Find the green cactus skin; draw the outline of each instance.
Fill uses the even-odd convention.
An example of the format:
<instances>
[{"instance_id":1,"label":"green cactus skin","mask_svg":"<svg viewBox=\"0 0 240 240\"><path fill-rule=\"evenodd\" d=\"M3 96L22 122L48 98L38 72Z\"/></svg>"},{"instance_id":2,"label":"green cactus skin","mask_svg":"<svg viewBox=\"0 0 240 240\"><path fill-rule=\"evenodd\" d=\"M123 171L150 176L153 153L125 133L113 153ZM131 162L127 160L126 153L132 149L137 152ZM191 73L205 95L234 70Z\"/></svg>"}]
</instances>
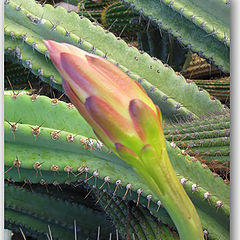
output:
<instances>
[{"instance_id":1,"label":"green cactus skin","mask_svg":"<svg viewBox=\"0 0 240 240\"><path fill-rule=\"evenodd\" d=\"M30 232L32 236L36 236L40 239L44 238L48 230L47 226L62 228L59 232L53 232L53 238L66 239L72 235L74 231L73 226L74 219L77 221L78 238L85 239L92 236L92 239L95 239L97 228L99 226L101 230L101 239L108 236L111 232L115 240L115 230L106 218L106 216L97 203L97 199L90 196L86 199L84 199L88 191L84 184L80 186L62 184L61 186L48 185L47 189L39 184L32 184L30 189L29 187L21 188L22 183L17 184L5 183L5 197L6 225L14 230L18 228L17 219L20 218L24 221L20 223L24 228L24 232ZM172 229L162 223L150 213L148 209L140 204L136 208L136 202L132 201L123 201L118 197L113 198L107 193L98 200L100 204L104 209L108 205L105 211L119 231L119 237L126 238L126 231L130 236L134 235L136 239L146 240L153 239L161 239L165 240L172 239L179 239L178 235L172 231ZM32 218L37 219L40 223L39 230L33 221L25 221ZM9 212L15 215L9 221ZM100 198L102 192L95 192ZM45 223L42 234L40 233ZM28 201L24 201L27 197ZM111 200L110 204L107 203Z\"/></svg>"},{"instance_id":2,"label":"green cactus skin","mask_svg":"<svg viewBox=\"0 0 240 240\"><path fill-rule=\"evenodd\" d=\"M161 1L153 0L149 1L139 0L123 0L123 3L132 8L136 12L144 16L153 24L160 29L166 31L174 37L185 46L189 49L208 59L212 63L218 66L218 68L225 72L229 72L230 56L230 30L229 23L230 19L229 14L230 7L222 2L216 1L203 1L181 0L175 1L165 0Z\"/></svg>"},{"instance_id":3,"label":"green cactus skin","mask_svg":"<svg viewBox=\"0 0 240 240\"><path fill-rule=\"evenodd\" d=\"M140 198L140 202L147 206L148 204L147 196L152 194L152 200L148 208L155 214L160 217L163 222L174 226L163 207L157 212L158 205L156 204L158 200L150 190L129 166L112 154L104 146L101 151L96 148L91 150L86 150L80 141L82 133L87 137L93 137L90 126L86 125L86 123L75 108L70 109L68 104L60 101L56 103L47 97L38 96L33 102L31 96L20 94L16 99L9 95L5 95L5 119L12 123L20 120L18 127L13 136L9 123L5 122L5 171L9 171L5 174L5 178L11 178L17 181L22 181L27 178L31 183L38 183L43 179L48 183L58 182L63 183L66 181L75 181L78 179L70 172L68 173L63 169L70 165L72 172L77 173L78 168L85 164L89 167L89 178L96 169L99 173L99 178L97 178L97 187L99 188L104 182L105 176L110 176L111 179L110 192L114 192L116 186L115 182L120 179L122 183L123 188L118 188L116 194L121 197L125 194L127 184L132 183L132 197L128 193L126 199L138 199L137 189L143 188L143 192ZM228 234L229 218L227 213L229 210L229 186L226 185L221 178L214 178L210 170L203 168L199 161L194 161L188 156L183 156L179 148L173 148L167 141L167 148L170 159L175 170L179 176L180 180L184 178L188 180L184 187L189 196L193 200L201 219L203 227L208 229L213 240L222 235L224 239L228 239ZM21 163L20 170L20 178L16 167L9 170L17 156ZM40 133L36 138L33 135L31 126L42 125ZM42 177L39 171L37 177L36 170L32 167L37 161L42 163ZM58 139L53 140L50 134L55 130L62 130ZM79 134L75 138L74 142L68 142L66 139L71 132L74 135ZM217 196L209 196L208 200L203 201L206 191ZM59 168L59 174L51 170L52 165L57 165ZM224 203L216 213L216 205L218 201ZM192 191L191 186L194 184L199 184L197 191ZM93 176L88 182L90 186L95 184L95 179ZM78 177L84 181L85 177L85 172ZM30 113L26 115L26 111Z\"/></svg>"},{"instance_id":4,"label":"green cactus skin","mask_svg":"<svg viewBox=\"0 0 240 240\"><path fill-rule=\"evenodd\" d=\"M163 65L159 60L151 58L149 55L140 53L136 48L127 46L125 42L104 31L100 26L93 25L90 21L84 18L82 19L74 12L69 13L64 9L60 7L54 8L48 4L43 7L37 5L32 1L27 1L11 0L5 7L5 16L6 20L5 35L5 53L14 55L20 59L27 68L26 60L31 60L32 71L37 74L38 70L50 81L52 86L60 88L61 79L55 68L45 58L46 52L46 48L41 40L51 38L51 39L70 43L90 52L103 56L107 55L107 59L117 65L132 78L140 82L154 102L159 106L165 118L194 117L204 115L210 112L214 113L224 111L219 101L211 101L209 94L205 91L199 91L196 85L187 83L183 77L179 74L178 75L169 67ZM28 38L22 39L24 33ZM17 50L20 50L20 54L16 55ZM9 53L8 49L13 49ZM124 56L121 52L125 52ZM44 14L44 19L41 18Z\"/></svg>"},{"instance_id":5,"label":"green cactus skin","mask_svg":"<svg viewBox=\"0 0 240 240\"><path fill-rule=\"evenodd\" d=\"M179 43L179 42L166 32L161 32L160 34L159 30L153 30L155 29L145 32L139 32L138 35L138 42L141 50L142 50L149 53L152 57L156 57L161 60L164 64L168 64L169 65L176 71L180 72L182 69L188 55L188 49L184 48Z\"/></svg>"},{"instance_id":6,"label":"green cactus skin","mask_svg":"<svg viewBox=\"0 0 240 240\"><path fill-rule=\"evenodd\" d=\"M5 198L5 220L6 226L11 225L12 220L14 225L23 225L24 229L24 232L30 231L32 236L37 236L37 239L46 239L46 234L48 231L48 224L51 228L54 239L74 239L74 220L76 220L77 234L78 239L86 240L88 236L93 240L97 234L97 227L100 226L101 230L101 237L107 239L110 233L114 232L114 228L106 218L106 216L103 211L95 210L80 204L77 202L72 202L70 197L68 194L68 199L62 199L61 194L64 194L65 188L50 186L46 189L43 185L40 192L36 186L32 185L31 189L26 187L22 188L20 186L12 186L12 184L4 184ZM50 193L55 191L61 192L57 197ZM77 197L81 198L81 194ZM38 233L39 230L41 234Z\"/></svg>"},{"instance_id":7,"label":"green cactus skin","mask_svg":"<svg viewBox=\"0 0 240 240\"><path fill-rule=\"evenodd\" d=\"M201 120L186 123L172 124L166 124L164 128L164 134L167 140L174 143L181 149L185 150L190 156L201 157L202 160L212 161L213 160L218 160L218 162L228 162L229 165L230 157L230 116L228 115L216 116L211 119L209 117L200 119Z\"/></svg>"}]
</instances>

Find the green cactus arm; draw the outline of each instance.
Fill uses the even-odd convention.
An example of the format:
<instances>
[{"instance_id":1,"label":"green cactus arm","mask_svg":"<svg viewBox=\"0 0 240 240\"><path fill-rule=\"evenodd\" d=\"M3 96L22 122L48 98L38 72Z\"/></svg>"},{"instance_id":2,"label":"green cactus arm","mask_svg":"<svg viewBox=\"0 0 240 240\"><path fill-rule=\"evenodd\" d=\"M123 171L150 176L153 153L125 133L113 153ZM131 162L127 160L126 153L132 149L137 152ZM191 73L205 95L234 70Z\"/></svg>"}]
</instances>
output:
<instances>
[{"instance_id":1,"label":"green cactus arm","mask_svg":"<svg viewBox=\"0 0 240 240\"><path fill-rule=\"evenodd\" d=\"M173 1L165 0L160 2L155 0L148 1L124 0L123 3L125 3L137 12L143 15L158 27L173 35L177 40L193 51L199 53L209 59L221 68L224 72L229 72L230 63L229 58L230 33L229 22L229 7L217 1L200 1L194 1L183 0ZM209 13L209 9L214 9L213 12Z\"/></svg>"},{"instance_id":2,"label":"green cactus arm","mask_svg":"<svg viewBox=\"0 0 240 240\"><path fill-rule=\"evenodd\" d=\"M139 39L138 37L138 42L141 47L141 50L144 51L148 52L152 57L155 57L159 59L164 63L170 65L174 70L179 72L181 71L186 60L187 54L190 51L187 49L182 47L179 42L166 32L162 32L160 33L158 29L154 29L147 32L138 33ZM140 43L143 39L144 43ZM145 34L147 37L147 42L145 36Z\"/></svg>"},{"instance_id":3,"label":"green cactus arm","mask_svg":"<svg viewBox=\"0 0 240 240\"><path fill-rule=\"evenodd\" d=\"M5 169L8 170L12 165L17 153L19 158L29 159L24 161L20 170L21 176L19 180L17 169L13 169L7 172L6 176L14 179L18 181L27 178L32 182L39 182L41 179L39 175L36 179L36 170L34 170L33 165L38 160L40 163L39 155L43 154L46 150L48 155L46 162L44 161L42 172L47 182L52 183L56 181L61 183L75 178L71 173L68 178L68 173L63 170L69 164L75 171L83 163L87 164L92 171L99 169L102 183L105 176L111 176L112 182L122 179L123 186L129 183L134 183L133 188L135 192L134 199L137 199L136 191L140 188L144 189L142 200L147 205L146 196L152 193L132 170L131 168L111 154L110 155L103 151L95 150L95 157L93 153L94 150L87 151L90 157L85 156L79 161L79 153L86 151L80 142L80 136L76 136L76 142L72 143L68 143L65 138L70 134L62 130L59 140L53 141L50 134L54 129L41 128L41 132L36 141L32 133L32 129L27 125L19 124L19 128L15 133L15 141L9 124L5 123L6 155ZM204 193L209 192L214 194L216 193L224 203L223 208L229 205L229 187L225 185L220 178L216 179L213 177L209 169L203 169L199 162L192 162L188 163L179 149L172 148L168 143L167 145L168 152L173 165L176 172L193 183L200 183L200 186L206 189L201 191L201 197L200 202L202 201ZM27 105L33 105L37 102L31 101L25 101L25 98L31 99L31 96L27 96L21 95L15 99L8 95L5 102L5 106L6 112L11 112L11 114L7 113L8 121L17 121L25 115ZM33 107L33 110L31 123L33 126L41 124L38 119L38 115L39 109L43 109L48 105L55 109L56 105L53 105L49 99L48 101L43 101L38 109ZM149 207L156 212L157 206L156 202L159 200L153 194L153 201ZM50 170L55 161L60 170L60 175L57 174ZM219 198L211 196L212 201L210 207L214 209ZM21 108L19 104L15 109L14 105L18 100L24 102L25 107ZM56 120L55 124L61 127L60 123L62 118L52 117ZM71 154L68 151L67 155L59 149L66 149L74 153ZM126 190L119 190L118 195L123 196ZM59 112L67 105L59 104ZM71 114L72 108L67 110L66 115ZM9 102L12 102L11 108L7 107ZM80 118L77 125L81 129ZM208 228L208 230L217 233L214 229ZM69 124L65 122L66 127L71 124L69 119ZM193 191L189 191L190 198ZM204 207L204 212L209 210ZM35 101L41 100L41 96ZM165 222L170 222L168 221L165 216ZM64 158L64 162L59 161ZM24 142L29 144L22 145ZM195 205L199 204L196 200ZM17 111L18 115L14 116ZM43 125L47 126L48 122ZM58 114L58 110L54 113ZM35 156L34 160L31 156ZM116 167L112 167L117 163ZM94 181L90 184L94 185ZM207 227L205 223L203 226ZM24 131L21 131L22 127ZM98 179L100 185L100 179Z\"/></svg>"},{"instance_id":4,"label":"green cactus arm","mask_svg":"<svg viewBox=\"0 0 240 240\"><path fill-rule=\"evenodd\" d=\"M58 104L52 104L52 99L44 96L39 96L36 101L32 101L30 95L20 95L15 99L10 96L12 95L5 95L4 99L5 105L5 119L11 122L16 122L20 120L23 123L29 124L34 126L42 124L44 122L43 126L46 127L60 130L64 128L64 132L69 132L75 134L83 135L87 137L93 137L91 127L88 125L75 108L69 108L68 104L58 100ZM190 166L183 156L177 156L181 152L167 144L167 148L174 167L177 173L185 177L185 173L190 174L189 177L193 182L201 182L204 188L209 190L211 192L219 191L219 197L224 197L223 202L229 202L229 194L224 191L229 191L229 187L224 184L221 188L223 182L219 179L217 180L213 178L211 172L207 169L202 170L201 164L199 162L190 164ZM185 128L194 127L194 131L198 131L198 126L201 130L201 126L209 126L206 130L216 125L212 123L217 123L222 124L222 128L229 127L229 119L223 116L219 118L216 117L207 123L197 120L191 124L186 124L181 126L184 133ZM201 178L197 172L200 170L206 172L213 181L220 186L216 188L212 186L211 181L207 178ZM167 129L165 131L169 129L171 133L172 129L181 131L181 129L175 125L166 125ZM27 108L31 114L27 115L25 113ZM178 158L179 158L185 161L178 162ZM46 119L46 112L50 113ZM6 125L6 129L10 127L10 125ZM171 154L172 154L178 157L171 157ZM8 130L9 134L12 134L10 130ZM179 168L178 171L175 167Z\"/></svg>"},{"instance_id":5,"label":"green cactus arm","mask_svg":"<svg viewBox=\"0 0 240 240\"><path fill-rule=\"evenodd\" d=\"M134 182L133 189L135 191L140 188L144 189L144 197L152 193L144 184L141 180L133 171L131 173L129 166L126 166L122 171L121 168L122 163L113 168L114 164L114 161L105 160L96 161L93 155L90 159L84 156L83 160L78 154L63 153L59 147L55 147L56 150L52 152L48 147L45 152L39 145L41 144L37 141L31 140L36 146L16 144L17 138L17 134L20 134L21 143L23 138L20 133L21 128L19 127L18 133L16 132L15 144L5 143L5 162L6 172L12 165L17 153L17 157L22 161L20 172L21 179L18 176L17 168L7 172L6 177L15 179L17 181L22 181L28 179L33 183L36 182L40 182L42 178L48 183L61 183L67 181L74 181L74 178L71 173L64 172L64 168L68 165L75 170L83 163L88 165L90 169L98 169L99 173L101 173L100 177L101 181L97 180L98 186L102 185L103 180L106 175L110 176L112 180L123 179L122 183L124 187L130 182ZM221 230L209 227L205 222L210 220L202 219L203 225L211 232L218 234L220 233L227 236L227 232L223 233L221 228ZM40 162L43 161L41 173L41 177L39 172L36 178L36 171L33 167L37 160ZM59 174L50 170L55 161L59 169ZM207 192L206 190L202 190L200 195L201 197L195 202L196 206L203 200L203 194ZM152 203L158 200L153 196L153 202L149 205L151 205L150 209L154 209L155 213L158 205ZM211 208L215 209L216 202L219 200L212 197ZM124 195L125 189L117 191L120 196ZM43 136L45 131L42 129L39 137ZM142 196L142 202L148 202ZM204 212L208 210L207 206L204 206ZM131 196L137 199L136 193ZM41 157L47 154L47 159ZM94 177L93 181L89 184L94 185ZM165 217L165 221L170 222ZM47 143L45 138L43 142ZM85 176L82 175L83 181ZM214 187L218 187L215 183ZM226 207L225 203L222 207ZM46 135L49 139L49 134ZM216 216L221 218L221 215ZM64 159L62 163L61 159ZM183 161L187 161L184 158ZM212 220L215 219L210 217ZM114 187L112 187L113 192ZM216 226L218 225L212 224Z\"/></svg>"},{"instance_id":6,"label":"green cactus arm","mask_svg":"<svg viewBox=\"0 0 240 240\"><path fill-rule=\"evenodd\" d=\"M23 43L21 40L15 40L13 41L10 37L5 35L5 42L4 47L5 53L11 55L13 59L18 59L24 67L28 68L31 71L36 75L40 77L45 81L56 88L57 89L62 89L62 86L58 83L62 83L59 81L61 81L60 76L59 77L57 71L53 66L53 64L49 61L47 62L44 55L39 54L35 52L34 55L32 48Z\"/></svg>"},{"instance_id":7,"label":"green cactus arm","mask_svg":"<svg viewBox=\"0 0 240 240\"><path fill-rule=\"evenodd\" d=\"M45 228L47 231L47 224L58 226L58 233L54 237L60 236L64 239L68 239L66 235L70 236L74 234L74 228L73 223L76 219L78 235L81 239L86 239L86 237L95 237L97 231L97 227L101 226L101 236L105 237L109 236L109 233L114 231L113 227L106 219L104 213L79 204L75 202L74 204L69 200L64 200L60 197L55 197L47 193L53 189L48 185L48 188L42 187L44 191L40 192L38 190L35 186L22 188L19 186L14 186L7 184L4 185L5 197L5 209L16 212L16 215L28 215L28 217L38 219ZM30 222L22 222L22 224L33 226ZM54 187L58 191L65 191L62 188ZM68 234L62 234L65 230Z\"/></svg>"},{"instance_id":8,"label":"green cactus arm","mask_svg":"<svg viewBox=\"0 0 240 240\"><path fill-rule=\"evenodd\" d=\"M85 120L79 113L75 107L72 104L63 102L56 99L51 99L45 96L38 96L36 100L33 100L35 96L30 96L23 94L21 94L15 99L12 98L11 92L4 96L5 102L5 108L7 109L5 112L5 119L9 121L16 121L21 120L24 124L39 125L43 123L50 128L59 129L63 129L66 131L81 135L95 137L95 135L92 129ZM29 114L23 114L24 110L24 106L29 109ZM10 111L15 109L18 111Z\"/></svg>"},{"instance_id":9,"label":"green cactus arm","mask_svg":"<svg viewBox=\"0 0 240 240\"><path fill-rule=\"evenodd\" d=\"M46 233L50 234L48 233L48 227L46 223L34 218L27 215L21 214L20 213L10 209L6 208L4 212L5 212L5 225L6 227L16 231L17 232L19 232L19 228L21 228L23 232L30 234L31 236L36 237L39 239L46 239ZM50 226L52 234L60 239L59 237L63 237L62 239L71 239L74 234L75 233L69 233L71 232L65 230L63 231L62 227L58 227L53 225Z\"/></svg>"},{"instance_id":10,"label":"green cactus arm","mask_svg":"<svg viewBox=\"0 0 240 240\"><path fill-rule=\"evenodd\" d=\"M16 122L20 120L25 123L35 125L39 125L43 123L50 128L59 129L64 129L66 131L91 137L95 137L95 135L90 127L78 112L76 108L71 105L61 101L57 101L57 104L53 104L54 100L44 96L38 96L37 101L32 101L32 97L27 95L21 94L15 99L11 97L11 91L5 93L5 109L17 109L17 111L5 111L5 119L9 121ZM203 159L209 161L217 159L220 162L229 162L229 128L230 126L229 117L219 116L218 118L205 120L205 119L183 124L166 125L164 128L164 132L167 140L170 142L174 141L176 145L187 152L192 156L199 156L200 151ZM225 147L226 157L221 151L221 146L225 146L224 145L228 147ZM24 114L26 106L32 114ZM220 144L220 147L213 148L212 141L216 144ZM194 145L199 141L200 145L197 149ZM210 147L204 148L204 144Z\"/></svg>"},{"instance_id":11,"label":"green cactus arm","mask_svg":"<svg viewBox=\"0 0 240 240\"><path fill-rule=\"evenodd\" d=\"M203 118L195 121L184 123L166 124L164 127L164 133L167 140L176 144L180 148L187 152L190 156L199 157L203 160L210 162L213 160L219 163L221 162L225 164L227 163L226 168L229 164L230 158L230 119L229 114Z\"/></svg>"},{"instance_id":12,"label":"green cactus arm","mask_svg":"<svg viewBox=\"0 0 240 240\"><path fill-rule=\"evenodd\" d=\"M172 239L179 239L179 236L171 228L164 224L152 215L147 208L141 205L136 206L136 201L122 201L122 199L118 197L113 198L107 193L103 195L101 192L95 192L96 196L100 199L99 203L100 203L120 231L122 236L125 237L134 235L136 238L148 240L149 239L161 239L165 240ZM138 226L138 228L135 227Z\"/></svg>"},{"instance_id":13,"label":"green cactus arm","mask_svg":"<svg viewBox=\"0 0 240 240\"><path fill-rule=\"evenodd\" d=\"M38 184L32 185L31 189L27 187L21 189L21 184L16 185L10 184L5 184L5 207L6 211L15 211L14 221L19 216L27 215L29 218L33 218L50 226L55 225L63 228L56 236L54 233L53 237L58 237L65 230L69 235L74 233L73 222L76 219L78 236L82 235L82 239L96 235L98 225L101 230L101 237L107 237L111 231L114 237L114 229L100 209L92 209L83 205L85 204L99 208L95 205L96 199L94 198L82 199L88 193L83 184L81 188L73 186L62 185L60 191L57 186L50 185L46 188ZM134 202L123 201L118 197L113 198L109 206L105 211L110 216L114 223L120 231L121 236L125 237L127 232L142 240L162 238L164 240L173 239L179 239L177 234L171 231L171 229L150 215L149 210L142 206L137 207ZM99 203L105 208L111 198L107 193L100 199ZM32 223L23 219L22 224L29 230L34 228ZM80 201L85 201L82 205L79 204ZM66 236L62 236L62 239L67 239ZM15 227L18 225L14 222ZM27 197L28 201L24 201ZM9 229L13 229L12 225ZM32 232L32 235L37 234Z\"/></svg>"},{"instance_id":14,"label":"green cactus arm","mask_svg":"<svg viewBox=\"0 0 240 240\"><path fill-rule=\"evenodd\" d=\"M201 26L201 20L204 20L206 23L206 28L209 32L210 31L214 28L217 32L218 33L214 36L221 41L223 41L224 37L228 37L227 45L230 46L230 28L229 30L230 22L230 7L225 3L221 3L217 0L212 1L210 2L206 2L198 0L197 1L189 0L178 0L178 2L177 3L182 5L186 11L192 11L192 14L196 14L196 18L203 18L200 20L196 20L195 24L199 26ZM190 16L188 16L183 11L183 15L187 18Z\"/></svg>"},{"instance_id":15,"label":"green cactus arm","mask_svg":"<svg viewBox=\"0 0 240 240\"><path fill-rule=\"evenodd\" d=\"M216 112L223 111L220 102L211 100L207 92L198 90L195 84L188 84L182 76L177 76L171 68L163 66L161 62L157 61L146 54L141 54L136 48L130 47L123 41L118 39L111 34L105 33L101 27L92 25L90 21L84 18L82 20L75 12L67 13L65 9L58 7L55 9L46 4L43 8L31 1L27 1L27 6L24 1L20 3L18 0L14 0L15 4L10 2L6 7L10 12L15 11L15 17L19 16L20 20L25 24L28 20L27 28L31 22L31 27L37 34L39 27L43 30L38 33L48 39L51 35L51 39L72 43L86 50L95 52L103 57L106 53L108 59L116 64L117 63L122 70L129 73L132 78L139 81L144 87L153 99L155 103L159 105L164 114L169 112L170 117L176 116L199 115L208 113L209 111ZM21 20L24 14L19 14L20 11L15 10L16 6L20 6L25 11L24 7L36 17L40 20L44 14L44 24L33 24L29 19ZM40 51L41 43L36 42L37 46L37 51ZM78 40L83 40L80 45ZM65 34L71 32L70 36ZM126 52L123 56L122 52ZM9 15L5 14L6 18Z\"/></svg>"},{"instance_id":16,"label":"green cactus arm","mask_svg":"<svg viewBox=\"0 0 240 240\"><path fill-rule=\"evenodd\" d=\"M12 86L14 86L14 89L23 89L26 85L28 80L32 83L38 83L39 79L33 74L27 71L26 70L24 67L18 64L7 61L4 61L4 84L5 92L8 88L10 90L11 88L9 84L8 79L11 81Z\"/></svg>"}]
</instances>

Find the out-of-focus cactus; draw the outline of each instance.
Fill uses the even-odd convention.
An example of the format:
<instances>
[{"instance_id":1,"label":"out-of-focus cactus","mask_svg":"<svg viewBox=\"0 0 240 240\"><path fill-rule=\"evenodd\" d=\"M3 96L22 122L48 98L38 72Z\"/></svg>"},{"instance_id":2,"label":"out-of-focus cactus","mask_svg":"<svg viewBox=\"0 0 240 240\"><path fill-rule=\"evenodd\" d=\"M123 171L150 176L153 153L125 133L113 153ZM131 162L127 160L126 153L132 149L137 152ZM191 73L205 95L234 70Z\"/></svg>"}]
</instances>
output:
<instances>
[{"instance_id":1,"label":"out-of-focus cactus","mask_svg":"<svg viewBox=\"0 0 240 240\"><path fill-rule=\"evenodd\" d=\"M63 86L67 94L79 111L94 129L98 137L117 155L133 167L138 174L143 177L153 191L161 198L174 222L179 232L180 236L183 240L192 239L203 239L203 233L199 217L193 205L176 176L169 159L165 145L165 140L163 132L161 114L159 109L148 96L141 86L130 78L113 64L102 58L88 53L73 46L68 44L62 44L52 41L44 41L49 51L50 58L60 73L63 79Z\"/></svg>"},{"instance_id":2,"label":"out-of-focus cactus","mask_svg":"<svg viewBox=\"0 0 240 240\"><path fill-rule=\"evenodd\" d=\"M191 50L208 59L209 63L214 64L221 70L229 74L230 68L230 6L229 1L225 1L181 0L176 1L164 0L159 1L155 0L143 1L145 0L123 0L123 4L132 9L142 17L140 18L146 19L161 31L165 31L186 47Z\"/></svg>"}]
</instances>

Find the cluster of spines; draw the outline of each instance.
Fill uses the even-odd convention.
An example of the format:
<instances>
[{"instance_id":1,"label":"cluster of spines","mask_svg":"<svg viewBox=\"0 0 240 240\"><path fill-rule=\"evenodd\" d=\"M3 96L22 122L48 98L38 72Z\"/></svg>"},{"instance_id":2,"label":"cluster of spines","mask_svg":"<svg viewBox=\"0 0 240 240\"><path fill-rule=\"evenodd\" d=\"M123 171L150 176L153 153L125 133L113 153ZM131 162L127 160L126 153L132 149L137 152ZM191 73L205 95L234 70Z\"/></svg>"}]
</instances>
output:
<instances>
[{"instance_id":1,"label":"cluster of spines","mask_svg":"<svg viewBox=\"0 0 240 240\"><path fill-rule=\"evenodd\" d=\"M179 103L170 96L168 96L152 85L145 80L134 73L132 73L127 69L121 65L117 62L108 58L108 59L118 66L125 72L134 79L140 82L150 95L153 99L155 103L159 105L164 113L169 113L170 117L177 116L187 116L191 117L195 116L183 104ZM73 33L69 32L58 24L53 24L47 20L36 17L32 15L28 15L29 20L35 24L39 24L41 21L42 26L45 30L49 28L51 34L56 35L60 37L65 36L65 38L71 40L77 45L88 51L107 57L104 53L98 50L90 44L83 40ZM46 55L46 49L43 44L36 41L31 41L27 42L27 43L31 49L34 42L34 49L42 53L43 57ZM30 66L34 70L35 74L43 73L45 77L46 75L44 69L36 69L35 63L33 64L32 60L25 59L25 66L29 68ZM60 76L57 74L51 74L48 78L52 84L61 82ZM16 55L20 58L24 55L24 53L19 54ZM11 52L16 52L16 47L9 50L13 51ZM32 39L25 36L24 39L27 40ZM20 44L17 50L21 52L20 48ZM159 69L159 74L163 71ZM205 93L201 95L205 98ZM214 108L218 108L216 103ZM150 66L150 69L153 69L153 66ZM137 62L138 57L135 57ZM9 44L5 44L6 48L7 46ZM27 13L26 9L25 11L26 15ZM164 109L168 109L165 112ZM59 85L56 86L59 88ZM11 37L8 38L11 39Z\"/></svg>"},{"instance_id":2,"label":"cluster of spines","mask_svg":"<svg viewBox=\"0 0 240 240\"><path fill-rule=\"evenodd\" d=\"M107 205L106 212L110 217L119 230L119 231L123 237L131 237L129 238L135 237L135 239L161 239L165 240L170 239L177 239L179 238L176 232L173 231L173 229L164 224L158 219L154 217L148 209L144 206L140 204L136 207L136 201L122 201L122 199L118 197L112 198L107 192L101 197L100 202L104 209ZM102 195L98 193L97 196L99 197ZM110 199L112 201L109 203Z\"/></svg>"},{"instance_id":3,"label":"cluster of spines","mask_svg":"<svg viewBox=\"0 0 240 240\"><path fill-rule=\"evenodd\" d=\"M131 184L123 184L119 178L116 182L109 177L104 177L104 173L95 170L91 170L83 161L83 165L73 166L67 165L58 160L49 167L49 169L42 169L40 161L37 165L36 161L32 161L32 166L28 169L24 168L25 161L29 161L26 159L20 158L18 159L12 159L12 162L8 159L6 163L6 172L5 177L10 181L24 181L25 187L30 187L32 183L39 182L47 188L48 185L52 183L57 189L61 189L61 184L79 180L79 184L88 183L93 188L92 192L101 187L107 188L108 184L110 184L111 188L110 192L126 199L135 199L137 203L142 203L144 204L155 213L159 212L160 201L153 198L153 197L149 192L145 192L145 189L138 189ZM51 130L45 131L44 127L39 127L26 125L30 136L32 134L32 141L38 145L42 143L38 141L46 133L46 138L56 144L63 140L68 144L72 143L67 141L67 137L69 134L62 130ZM17 143L18 139L17 134L20 134L23 125L19 123L14 124L14 122L8 122L6 125L6 129L5 133L10 132L11 137L10 138L13 143ZM83 150L90 151L96 151L100 153L102 151L91 149L85 149L83 142L80 141L81 137L79 135L76 140L80 146L83 144ZM211 207L216 208L217 202L219 206L221 201L217 198L210 202ZM209 192L203 189L200 195L200 199L204 199L204 194ZM220 120L216 118L209 121L209 125ZM49 99L50 106L56 107L56 103ZM33 97L21 95L21 99L30 99ZM196 120L192 124L196 126L199 125L200 120ZM181 179L187 179L187 176L183 177L179 177L180 182L185 182ZM14 103L17 98L13 98L10 96L11 101ZM70 111L67 103L63 106ZM33 104L37 102L31 100L29 103ZM56 101L59 106L61 106L60 101ZM208 198L213 198L212 196L207 194ZM40 97L35 98L39 100L43 97L38 96ZM193 183L190 185L194 186L197 185ZM133 196L130 196L130 192L132 192ZM224 115L221 120L224 121ZM188 191L190 195L193 193ZM193 163L196 160L192 159ZM190 179L187 184L190 184ZM45 162L42 166L44 167ZM14 141L14 136L16 137ZM179 151L180 155L181 151Z\"/></svg>"},{"instance_id":4,"label":"cluster of spines","mask_svg":"<svg viewBox=\"0 0 240 240\"><path fill-rule=\"evenodd\" d=\"M193 10L197 8L189 1L184 5L180 2L164 0L159 2L157 7L151 2L144 2L132 0L123 0L124 5L125 4L144 18L160 29L160 31L166 31L174 37L187 48L195 52L201 57L205 56L210 64L216 64L218 69L229 73L229 54L230 38L226 32L229 32L229 26L226 26L220 21L221 17L214 17L203 10L202 12L199 6L197 10L201 13L198 17L199 12L194 13ZM208 42L217 46L212 52L209 52L209 46ZM191 30L191 36L187 33L188 29L184 29L183 25ZM198 32L195 39L193 39L193 34L194 32ZM225 14L230 9L223 7ZM182 23L182 28L175 28L181 23ZM172 19L172 23L169 24L169 19ZM216 7L221 8L220 3ZM199 41L201 41L201 47L199 47ZM208 17L208 22L204 19ZM220 51L216 51L216 49L221 49ZM158 14L156 13L156 9L158 10ZM218 24L218 28L214 27ZM219 13L223 14L220 10ZM203 51L204 48L207 51ZM183 34L185 30L185 35Z\"/></svg>"}]
</instances>

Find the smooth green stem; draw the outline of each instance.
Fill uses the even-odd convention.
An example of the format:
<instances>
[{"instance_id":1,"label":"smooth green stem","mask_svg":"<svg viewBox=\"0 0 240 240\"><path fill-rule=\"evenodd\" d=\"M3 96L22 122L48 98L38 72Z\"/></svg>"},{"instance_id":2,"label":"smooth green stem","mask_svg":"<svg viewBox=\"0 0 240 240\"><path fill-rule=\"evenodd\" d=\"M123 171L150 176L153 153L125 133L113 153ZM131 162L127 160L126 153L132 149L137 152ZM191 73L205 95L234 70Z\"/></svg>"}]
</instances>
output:
<instances>
[{"instance_id":1,"label":"smooth green stem","mask_svg":"<svg viewBox=\"0 0 240 240\"><path fill-rule=\"evenodd\" d=\"M199 216L193 204L178 179L170 162L166 149L164 147L161 158L154 159L150 159L149 163L145 170L143 171L139 169L135 168L138 174L142 177L148 182L149 186L155 193L161 201L164 207L168 212L174 223L178 231L181 240L204 240L203 232Z\"/></svg>"}]
</instances>

